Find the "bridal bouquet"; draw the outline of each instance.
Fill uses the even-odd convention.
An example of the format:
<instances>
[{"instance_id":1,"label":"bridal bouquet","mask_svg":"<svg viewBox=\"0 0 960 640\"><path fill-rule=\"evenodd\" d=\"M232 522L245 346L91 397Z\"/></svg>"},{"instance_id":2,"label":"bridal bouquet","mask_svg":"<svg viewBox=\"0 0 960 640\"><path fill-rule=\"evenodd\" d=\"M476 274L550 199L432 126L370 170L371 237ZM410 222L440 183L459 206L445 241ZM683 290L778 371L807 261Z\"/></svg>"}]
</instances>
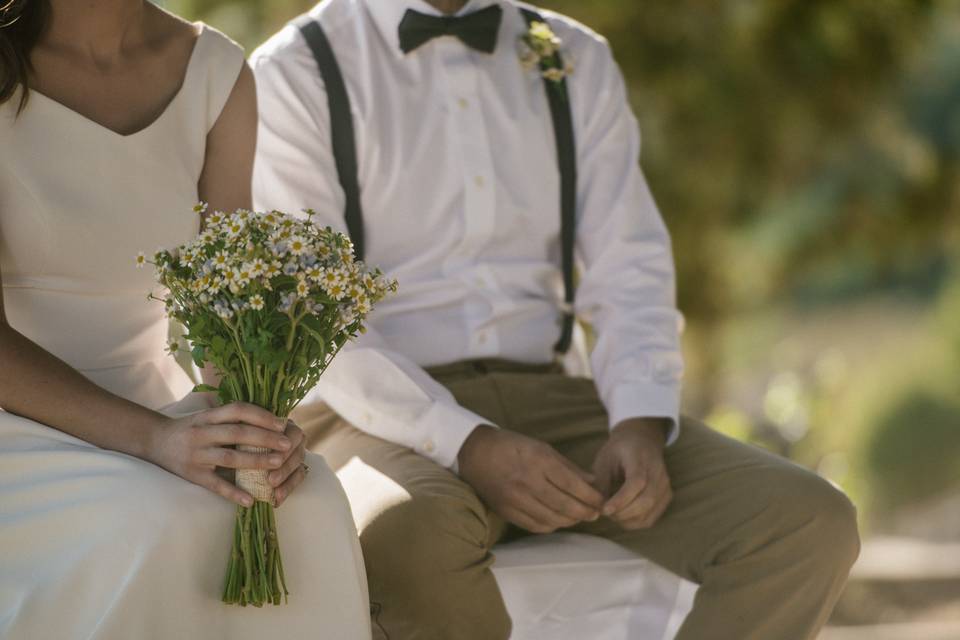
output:
<instances>
[{"instance_id":1,"label":"bridal bouquet","mask_svg":"<svg viewBox=\"0 0 960 640\"><path fill-rule=\"evenodd\" d=\"M240 210L233 213L213 212L205 217L205 228L196 239L173 250L159 249L150 261L142 253L137 256L137 265L154 264L157 280L168 292L163 300L168 316L185 325L193 359L200 368L211 362L221 376L218 388L198 384L194 391L216 391L220 402L246 401L264 408L285 419L314 385L340 348L364 329L363 322L375 303L397 287L396 282L386 280L378 269L371 269L354 259L351 241L346 236L313 223L313 211L305 210L306 219L275 211L262 213ZM238 470L236 484L256 498L252 507L238 507L223 600L229 604L277 604L288 595L278 543L272 492L264 471ZM199 204L194 211L205 216L206 204ZM266 451L255 447L242 447L253 452Z\"/></svg>"}]
</instances>

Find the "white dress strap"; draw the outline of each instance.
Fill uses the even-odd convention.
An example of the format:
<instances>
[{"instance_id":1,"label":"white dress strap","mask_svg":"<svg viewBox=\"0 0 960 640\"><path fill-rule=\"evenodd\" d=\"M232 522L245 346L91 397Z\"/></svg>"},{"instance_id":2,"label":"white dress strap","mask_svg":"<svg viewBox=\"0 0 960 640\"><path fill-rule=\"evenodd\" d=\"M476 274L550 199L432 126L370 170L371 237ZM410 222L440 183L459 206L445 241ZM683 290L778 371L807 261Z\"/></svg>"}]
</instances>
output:
<instances>
[{"instance_id":1,"label":"white dress strap","mask_svg":"<svg viewBox=\"0 0 960 640\"><path fill-rule=\"evenodd\" d=\"M241 46L218 30L200 22L201 32L198 38L184 85L185 103L191 114L204 114L204 135L211 130L219 117L236 83L245 60L244 52Z\"/></svg>"}]
</instances>

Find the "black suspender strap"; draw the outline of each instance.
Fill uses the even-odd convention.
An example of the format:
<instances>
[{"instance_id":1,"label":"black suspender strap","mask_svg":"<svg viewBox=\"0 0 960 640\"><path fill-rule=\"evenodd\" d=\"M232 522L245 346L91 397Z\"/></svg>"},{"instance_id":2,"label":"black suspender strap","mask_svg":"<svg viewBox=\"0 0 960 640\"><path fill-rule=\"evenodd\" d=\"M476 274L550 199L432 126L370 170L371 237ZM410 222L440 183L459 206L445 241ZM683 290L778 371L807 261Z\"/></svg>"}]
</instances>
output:
<instances>
[{"instance_id":1,"label":"black suspender strap","mask_svg":"<svg viewBox=\"0 0 960 640\"><path fill-rule=\"evenodd\" d=\"M543 78L553 122L560 177L561 230L561 254L564 291L564 306L562 310L561 335L554 348L557 354L565 354L571 345L575 323L574 304L575 296L574 263L576 212L577 176L576 150L572 115L566 80L554 81ZM547 23L537 12L521 7L521 12L528 25L534 22ZM557 66L564 68L559 50L555 55Z\"/></svg>"},{"instance_id":2,"label":"black suspender strap","mask_svg":"<svg viewBox=\"0 0 960 640\"><path fill-rule=\"evenodd\" d=\"M332 147L340 183L346 195L345 219L358 259L364 258L364 229L357 173L357 161L354 131L349 99L341 73L328 39L320 24L308 14L294 21L313 53L325 84L328 99ZM575 293L574 272L577 172L576 151L572 116L566 81L555 82L544 78L544 84L553 122L560 176L561 232L561 253L564 294L560 337L554 348L558 354L566 353L571 345L575 322L574 307ZM536 11L520 8L521 13L528 25L534 22L546 22ZM562 61L557 51L556 62L562 67Z\"/></svg>"},{"instance_id":3,"label":"black suspender strap","mask_svg":"<svg viewBox=\"0 0 960 640\"><path fill-rule=\"evenodd\" d=\"M312 51L325 85L329 107L331 144L339 180L345 195L345 217L347 229L354 246L354 253L358 259L364 260L365 251L363 218L358 179L358 165L353 124L349 99L340 69L330 43L320 24L308 14L297 19L295 23Z\"/></svg>"}]
</instances>

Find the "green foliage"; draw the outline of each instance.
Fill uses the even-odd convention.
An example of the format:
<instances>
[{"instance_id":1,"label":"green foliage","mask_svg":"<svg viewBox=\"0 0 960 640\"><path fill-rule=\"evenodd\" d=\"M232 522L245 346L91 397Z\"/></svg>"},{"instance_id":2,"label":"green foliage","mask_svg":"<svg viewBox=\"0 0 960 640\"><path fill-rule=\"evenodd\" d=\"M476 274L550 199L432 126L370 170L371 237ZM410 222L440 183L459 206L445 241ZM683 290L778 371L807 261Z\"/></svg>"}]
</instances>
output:
<instances>
[{"instance_id":1,"label":"green foliage","mask_svg":"<svg viewBox=\"0 0 960 640\"><path fill-rule=\"evenodd\" d=\"M886 413L866 442L864 454L873 488L872 494L879 507L887 509L908 504L914 500L934 496L946 489L960 487L960 402L952 402L921 389L910 392Z\"/></svg>"}]
</instances>

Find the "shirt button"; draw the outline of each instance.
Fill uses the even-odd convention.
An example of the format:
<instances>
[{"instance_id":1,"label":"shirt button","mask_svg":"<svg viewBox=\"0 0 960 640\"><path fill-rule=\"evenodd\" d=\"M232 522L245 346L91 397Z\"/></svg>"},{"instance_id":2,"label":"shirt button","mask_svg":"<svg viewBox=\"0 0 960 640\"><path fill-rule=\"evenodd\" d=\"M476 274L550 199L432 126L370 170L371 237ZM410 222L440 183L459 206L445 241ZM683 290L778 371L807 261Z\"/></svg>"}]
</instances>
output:
<instances>
[{"instance_id":1,"label":"shirt button","mask_svg":"<svg viewBox=\"0 0 960 640\"><path fill-rule=\"evenodd\" d=\"M428 440L423 443L423 450L427 453L431 453L435 451L435 445L432 440Z\"/></svg>"},{"instance_id":2,"label":"shirt button","mask_svg":"<svg viewBox=\"0 0 960 640\"><path fill-rule=\"evenodd\" d=\"M459 98L457 102L458 106L462 109L464 109L468 108L469 104L467 100L463 98Z\"/></svg>"},{"instance_id":3,"label":"shirt button","mask_svg":"<svg viewBox=\"0 0 960 640\"><path fill-rule=\"evenodd\" d=\"M672 369L669 363L659 361L654 363L653 370L653 376L656 381L661 382L666 382L672 380Z\"/></svg>"},{"instance_id":4,"label":"shirt button","mask_svg":"<svg viewBox=\"0 0 960 640\"><path fill-rule=\"evenodd\" d=\"M477 186L477 187L482 188L485 186L485 179L483 176L479 175L475 177L474 181Z\"/></svg>"},{"instance_id":5,"label":"shirt button","mask_svg":"<svg viewBox=\"0 0 960 640\"><path fill-rule=\"evenodd\" d=\"M480 332L477 336L477 342L482 345L486 343L487 339L487 333L485 332Z\"/></svg>"}]
</instances>

